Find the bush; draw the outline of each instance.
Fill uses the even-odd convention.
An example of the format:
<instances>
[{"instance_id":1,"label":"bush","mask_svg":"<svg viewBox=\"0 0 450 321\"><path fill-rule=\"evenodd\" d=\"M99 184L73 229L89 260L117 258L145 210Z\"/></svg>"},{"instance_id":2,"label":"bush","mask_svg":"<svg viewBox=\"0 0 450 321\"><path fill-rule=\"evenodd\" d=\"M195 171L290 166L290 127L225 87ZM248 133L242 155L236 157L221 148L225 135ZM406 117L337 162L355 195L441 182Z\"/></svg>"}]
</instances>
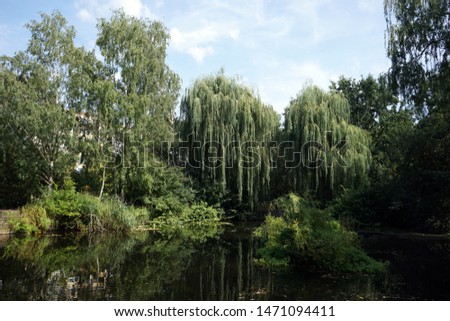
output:
<instances>
[{"instance_id":1,"label":"bush","mask_svg":"<svg viewBox=\"0 0 450 321\"><path fill-rule=\"evenodd\" d=\"M52 220L48 216L46 210L41 205L37 204L30 204L25 206L20 209L20 218L9 220L10 229L14 234L22 236L27 236L45 233L52 228L53 224Z\"/></svg>"},{"instance_id":2,"label":"bush","mask_svg":"<svg viewBox=\"0 0 450 321\"><path fill-rule=\"evenodd\" d=\"M169 226L167 227L185 226L189 224L207 224L220 222L221 212L214 208L209 206L204 202L196 203L190 206L179 203L176 203L178 210L173 212L170 208L173 208L173 203L169 206L166 198L161 198L160 203L165 205L163 213L162 214L150 222L156 226L163 227Z\"/></svg>"},{"instance_id":3,"label":"bush","mask_svg":"<svg viewBox=\"0 0 450 321\"><path fill-rule=\"evenodd\" d=\"M207 205L204 201L193 205L185 210L183 214L183 219L188 222L199 222L203 223L208 222L216 222L220 221L220 212L216 209Z\"/></svg>"},{"instance_id":4,"label":"bush","mask_svg":"<svg viewBox=\"0 0 450 321\"><path fill-rule=\"evenodd\" d=\"M48 217L47 212L43 207L38 204L34 204L30 205L27 205L21 208L21 214L28 220L30 224L36 226L39 231L44 232L50 230L53 226L52 220Z\"/></svg>"},{"instance_id":5,"label":"bush","mask_svg":"<svg viewBox=\"0 0 450 321\"><path fill-rule=\"evenodd\" d=\"M65 230L78 230L82 229L81 209L82 205L80 194L76 192L74 182L69 178L65 178L64 183L64 189L59 189L56 185L55 188L44 195L41 202L43 207L45 208L50 217L56 221L58 228Z\"/></svg>"},{"instance_id":6,"label":"bush","mask_svg":"<svg viewBox=\"0 0 450 321\"><path fill-rule=\"evenodd\" d=\"M103 224L104 229L107 230L121 231L124 232L136 227L141 219L147 218L148 214L147 210L143 208L139 209L125 204L116 198L108 198L101 202L102 206L99 215L100 220Z\"/></svg>"},{"instance_id":7,"label":"bush","mask_svg":"<svg viewBox=\"0 0 450 321\"><path fill-rule=\"evenodd\" d=\"M39 231L36 227L32 225L25 219L19 218L21 219L14 219L9 221L9 223L10 231L14 234L18 236L23 236L25 237L37 234L39 233Z\"/></svg>"},{"instance_id":8,"label":"bush","mask_svg":"<svg viewBox=\"0 0 450 321\"><path fill-rule=\"evenodd\" d=\"M305 200L294 194L289 194L276 200L270 205L270 213L263 224L254 233L264 241L264 247L258 250L261 263L271 266L286 266L291 263L297 266L312 270L332 272L374 272L383 270L383 264L377 262L366 255L359 246L356 233L349 231L341 225L339 221L332 218L328 210L317 209L314 204Z\"/></svg>"},{"instance_id":9,"label":"bush","mask_svg":"<svg viewBox=\"0 0 450 321\"><path fill-rule=\"evenodd\" d=\"M149 222L150 226L154 228L159 228L161 233L175 233L187 239L198 242L203 242L210 238L218 235L221 231L221 223L220 223L222 212L215 208L208 206L204 201L190 205L192 206L182 205L179 211L175 212L168 211Z\"/></svg>"},{"instance_id":10,"label":"bush","mask_svg":"<svg viewBox=\"0 0 450 321\"><path fill-rule=\"evenodd\" d=\"M127 231L137 226L139 219L148 215L146 209L138 209L132 206L128 206L116 198L105 198L101 200L98 198L88 194L76 192L74 184L70 179L65 179L64 189L57 188L44 196L41 202L43 207L55 221L59 229L69 230L97 232L101 232L109 230L114 231Z\"/></svg>"}]
</instances>

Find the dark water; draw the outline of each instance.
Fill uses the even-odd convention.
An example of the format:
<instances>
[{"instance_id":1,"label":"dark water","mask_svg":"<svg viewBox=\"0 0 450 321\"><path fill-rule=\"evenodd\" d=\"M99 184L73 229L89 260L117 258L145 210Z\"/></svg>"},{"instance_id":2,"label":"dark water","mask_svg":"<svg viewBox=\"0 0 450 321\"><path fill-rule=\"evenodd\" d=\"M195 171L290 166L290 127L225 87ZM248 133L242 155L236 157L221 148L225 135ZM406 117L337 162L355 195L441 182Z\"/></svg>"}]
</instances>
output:
<instances>
[{"instance_id":1,"label":"dark water","mask_svg":"<svg viewBox=\"0 0 450 321\"><path fill-rule=\"evenodd\" d=\"M271 271L255 264L254 260L258 242L252 237L251 228L235 227L226 227L224 232L214 237L200 230L187 233L170 233L162 235L152 232L140 232L127 237L68 235L26 239L12 239L0 241L0 300L349 300L450 300L450 238L427 237L396 234L364 233L363 238L364 246L374 258L390 261L389 272L376 276L358 275L342 277L327 275L313 275L298 271Z\"/></svg>"}]
</instances>

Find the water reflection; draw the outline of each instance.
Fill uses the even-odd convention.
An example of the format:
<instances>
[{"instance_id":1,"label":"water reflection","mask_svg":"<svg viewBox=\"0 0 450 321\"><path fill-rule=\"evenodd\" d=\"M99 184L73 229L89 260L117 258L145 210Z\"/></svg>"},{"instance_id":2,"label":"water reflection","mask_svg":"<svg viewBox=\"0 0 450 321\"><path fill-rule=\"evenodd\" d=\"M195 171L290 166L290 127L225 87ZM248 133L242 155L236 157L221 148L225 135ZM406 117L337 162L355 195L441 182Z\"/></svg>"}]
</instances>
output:
<instances>
[{"instance_id":1,"label":"water reflection","mask_svg":"<svg viewBox=\"0 0 450 321\"><path fill-rule=\"evenodd\" d=\"M411 255L405 248L392 246L392 238L388 241L377 237L367 237L366 244L378 258L389 258L393 263L393 272L375 276L359 275L340 277L329 275L311 275L301 270L291 271L271 271L256 265L254 259L259 240L252 238L251 227L229 227L222 233L221 227L195 228L162 233L142 232L124 236L104 235L100 236L72 235L22 239L10 239L0 251L0 300L336 300L421 299L448 298L449 291L444 289L438 294L423 288L416 292L410 284L412 275L407 274L413 270L417 275L423 272L420 267L427 268L430 258L424 254L418 268L409 268L406 274L401 274L400 266L411 262L403 255ZM440 257L448 257L448 242L437 242L432 251L439 250ZM448 287L448 276L438 281ZM428 281L421 281L421 287L431 287Z\"/></svg>"}]
</instances>

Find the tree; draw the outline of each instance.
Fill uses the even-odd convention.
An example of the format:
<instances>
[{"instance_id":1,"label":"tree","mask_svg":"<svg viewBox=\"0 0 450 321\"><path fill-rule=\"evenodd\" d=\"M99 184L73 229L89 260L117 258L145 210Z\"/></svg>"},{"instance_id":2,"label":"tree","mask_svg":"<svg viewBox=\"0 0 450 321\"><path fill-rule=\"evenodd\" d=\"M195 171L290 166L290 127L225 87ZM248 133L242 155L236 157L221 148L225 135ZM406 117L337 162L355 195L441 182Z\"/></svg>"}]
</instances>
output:
<instances>
[{"instance_id":1,"label":"tree","mask_svg":"<svg viewBox=\"0 0 450 321\"><path fill-rule=\"evenodd\" d=\"M426 115L431 110L445 106L450 102L450 64L449 60L450 48L450 3L446 0L386 0L384 5L387 28L386 36L387 42L387 52L392 64L389 74L393 89L403 96L408 101L413 104L418 116Z\"/></svg>"},{"instance_id":2,"label":"tree","mask_svg":"<svg viewBox=\"0 0 450 321\"><path fill-rule=\"evenodd\" d=\"M370 137L366 131L349 123L350 113L350 107L343 95L335 92L326 93L317 87L312 86L305 89L298 94L297 98L293 99L285 112L285 128L287 140L293 144L287 148L287 152L292 163L287 165L291 168L291 179L288 183L291 191L295 191L301 195L311 194L323 200L331 199L343 187L353 187L365 181L368 173L371 161L371 155L369 147Z\"/></svg>"},{"instance_id":3,"label":"tree","mask_svg":"<svg viewBox=\"0 0 450 321\"><path fill-rule=\"evenodd\" d=\"M10 128L14 125L10 123L9 114L6 109L12 97L20 98L20 94L17 86L10 86L11 82L15 83L15 75L0 66L0 164L0 205L2 208L15 207L25 203L33 195L39 194L39 188L41 185L41 179L40 174L42 169L43 161L40 157L36 157L36 151L33 149L29 149L30 145L25 137L17 134Z\"/></svg>"},{"instance_id":4,"label":"tree","mask_svg":"<svg viewBox=\"0 0 450 321\"><path fill-rule=\"evenodd\" d=\"M120 93L119 104L119 109L122 125L126 129L132 129L136 131L148 132L153 141L163 141L173 139L173 127L174 109L178 98L180 86L180 79L165 63L167 45L169 38L169 34L166 28L159 22L139 19L125 15L124 11L120 10L115 12L109 21L101 19L98 25L99 33L97 43L105 60L106 66L114 77L116 90Z\"/></svg>"},{"instance_id":5,"label":"tree","mask_svg":"<svg viewBox=\"0 0 450 321\"><path fill-rule=\"evenodd\" d=\"M137 176L147 177L148 171L148 166L156 166L157 162L146 157L161 159L168 150L163 143L173 141L173 126L174 110L178 97L180 86L180 79L165 63L167 45L169 37L168 31L160 22L146 20L128 16L121 9L114 12L110 20L100 19L98 25L99 33L97 42L105 61L105 66L109 72L109 79L113 80L116 95L113 99L109 112L113 112L116 121L112 128L114 148L122 150L117 153L120 165L114 170L115 184L124 199L126 197L127 189ZM147 191L151 190L151 179L147 178ZM110 92L110 88L105 88L106 92Z\"/></svg>"},{"instance_id":6,"label":"tree","mask_svg":"<svg viewBox=\"0 0 450 321\"><path fill-rule=\"evenodd\" d=\"M246 204L251 208L260 201L265 199L269 193L272 162L270 147L271 138L275 136L279 126L279 117L270 106L263 104L258 96L235 79L226 77L222 71L215 75L197 79L187 91L181 102L181 120L183 128L182 137L187 144L188 154L187 158L189 170L204 184L209 181L220 184L221 191L229 190L235 195L241 204Z\"/></svg>"},{"instance_id":7,"label":"tree","mask_svg":"<svg viewBox=\"0 0 450 321\"><path fill-rule=\"evenodd\" d=\"M393 89L397 91L412 105L418 119L416 135L412 137L410 147L406 154L402 178L409 195L413 195L415 206L411 212L415 221L421 225L428 224L428 228L432 228L439 231L448 231L450 227L450 165L448 149L450 145L450 65L449 61L450 47L450 3L446 0L427 0L421 1L405 0L385 1L385 13L387 24L387 52L392 62L390 77Z\"/></svg>"},{"instance_id":8,"label":"tree","mask_svg":"<svg viewBox=\"0 0 450 321\"><path fill-rule=\"evenodd\" d=\"M390 86L386 75L382 74L377 79L370 75L357 80L341 76L337 82L333 82L329 89L342 93L349 102L350 110L350 123L364 129L368 130L371 136L371 142L370 146L373 159L371 173L371 177L373 181L380 181L393 178L398 176L404 163L404 157L408 148L410 139L414 129L414 125L412 112L405 108L404 103L395 96Z\"/></svg>"},{"instance_id":9,"label":"tree","mask_svg":"<svg viewBox=\"0 0 450 321\"><path fill-rule=\"evenodd\" d=\"M73 141L76 136L74 131L75 119L67 104L67 91L68 79L72 63L71 56L74 49L73 40L75 33L73 28L67 25L65 18L57 11L49 15L41 13L41 21L31 21L27 26L31 33L31 38L26 52L20 52L12 57L2 57L4 79L2 89L1 116L4 128L8 128L10 140L7 144L6 153L21 153L21 160L28 158L27 154L38 160L38 165L33 161L30 170L39 170L37 174L44 180L48 187L52 188L56 176L67 170L74 165Z\"/></svg>"},{"instance_id":10,"label":"tree","mask_svg":"<svg viewBox=\"0 0 450 321\"><path fill-rule=\"evenodd\" d=\"M389 108L395 108L398 103L398 99L393 94L386 79L383 75L376 79L371 75L358 80L341 76L337 82L331 82L330 90L342 93L348 101L350 108L350 117L349 122L354 125L369 131L375 129L378 125L380 120L381 114Z\"/></svg>"}]
</instances>

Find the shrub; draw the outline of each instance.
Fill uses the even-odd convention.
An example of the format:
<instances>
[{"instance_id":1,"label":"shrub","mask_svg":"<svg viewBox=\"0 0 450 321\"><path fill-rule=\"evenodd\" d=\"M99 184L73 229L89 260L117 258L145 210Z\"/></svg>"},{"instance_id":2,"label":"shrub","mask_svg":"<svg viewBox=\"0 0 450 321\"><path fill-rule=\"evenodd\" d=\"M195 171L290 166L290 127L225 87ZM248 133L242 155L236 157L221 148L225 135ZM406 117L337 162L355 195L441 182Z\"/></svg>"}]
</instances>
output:
<instances>
[{"instance_id":1,"label":"shrub","mask_svg":"<svg viewBox=\"0 0 450 321\"><path fill-rule=\"evenodd\" d=\"M9 221L9 223L10 229L12 233L18 236L29 236L40 233L39 232L39 230L33 225L32 225L25 219L19 218L21 219L13 219Z\"/></svg>"},{"instance_id":2,"label":"shrub","mask_svg":"<svg viewBox=\"0 0 450 321\"><path fill-rule=\"evenodd\" d=\"M220 220L220 212L215 208L209 206L204 202L200 202L195 204L194 204L186 209L183 213L183 219L188 222L198 222L202 223L209 222L216 222Z\"/></svg>"},{"instance_id":3,"label":"shrub","mask_svg":"<svg viewBox=\"0 0 450 321\"><path fill-rule=\"evenodd\" d=\"M46 210L41 205L37 204L30 204L25 206L20 209L20 217L9 221L10 229L14 234L22 236L27 236L44 233L51 229L53 224L52 220L48 216Z\"/></svg>"},{"instance_id":4,"label":"shrub","mask_svg":"<svg viewBox=\"0 0 450 321\"><path fill-rule=\"evenodd\" d=\"M105 229L108 230L120 231L124 232L130 230L138 225L139 220L144 218L148 216L147 210L143 208L139 209L125 204L116 198L109 198L102 201L102 205L101 210L99 217L103 224Z\"/></svg>"},{"instance_id":5,"label":"shrub","mask_svg":"<svg viewBox=\"0 0 450 321\"><path fill-rule=\"evenodd\" d=\"M179 204L180 208L177 212L168 211L149 222L150 226L159 228L162 233L177 233L184 238L201 243L212 237L217 236L221 231L221 223L220 223L222 212L215 208L209 206L204 202L200 202L191 205ZM165 200L165 198L161 198L161 200Z\"/></svg>"},{"instance_id":6,"label":"shrub","mask_svg":"<svg viewBox=\"0 0 450 321\"><path fill-rule=\"evenodd\" d=\"M42 206L55 221L59 228L65 230L71 230L97 232L101 232L109 230L116 231L128 231L137 225L138 221L141 217L147 216L147 211L144 209L138 209L132 206L128 206L116 198L108 198L100 199L86 193L80 193L76 192L74 184L70 179L66 179L64 185L64 189L56 189L44 196L41 202Z\"/></svg>"},{"instance_id":7,"label":"shrub","mask_svg":"<svg viewBox=\"0 0 450 321\"><path fill-rule=\"evenodd\" d=\"M31 205L27 205L21 208L21 213L32 225L36 226L39 231L44 232L49 230L52 228L53 224L52 220L48 217L47 212L41 205L37 204L33 204Z\"/></svg>"},{"instance_id":8,"label":"shrub","mask_svg":"<svg viewBox=\"0 0 450 321\"><path fill-rule=\"evenodd\" d=\"M44 195L42 201L42 205L46 210L50 217L55 220L60 229L69 230L78 230L82 229L81 210L82 203L78 193L76 192L74 182L69 178L64 179L64 189L60 189L56 186L53 190Z\"/></svg>"},{"instance_id":9,"label":"shrub","mask_svg":"<svg viewBox=\"0 0 450 321\"><path fill-rule=\"evenodd\" d=\"M357 234L343 227L340 222L332 218L329 211L316 208L313 203L305 200L294 194L289 194L272 202L270 212L263 225L256 230L255 234L263 240L265 246L257 251L261 262L266 265L273 266L286 266L290 263L311 270L338 272L374 272L383 270L383 264L377 262L366 255L359 246Z\"/></svg>"}]
</instances>

